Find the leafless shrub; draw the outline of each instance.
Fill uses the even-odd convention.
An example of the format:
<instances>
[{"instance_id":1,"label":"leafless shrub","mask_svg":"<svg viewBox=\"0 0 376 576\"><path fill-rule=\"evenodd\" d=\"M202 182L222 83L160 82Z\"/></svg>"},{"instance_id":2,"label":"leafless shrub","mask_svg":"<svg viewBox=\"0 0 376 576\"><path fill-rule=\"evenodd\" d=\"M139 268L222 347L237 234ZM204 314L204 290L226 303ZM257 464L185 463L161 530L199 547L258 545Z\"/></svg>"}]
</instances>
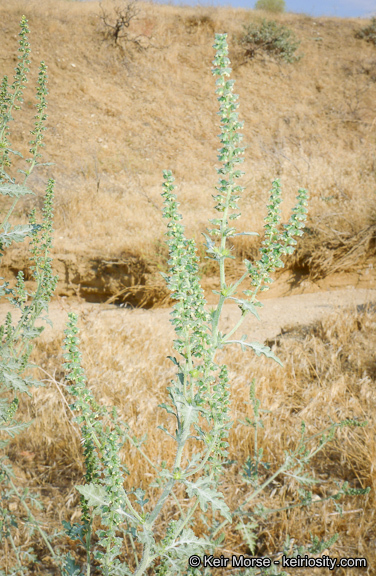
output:
<instances>
[{"instance_id":1,"label":"leafless shrub","mask_svg":"<svg viewBox=\"0 0 376 576\"><path fill-rule=\"evenodd\" d=\"M211 33L211 34L215 32L215 23L213 19L210 15L203 13L202 14L198 13L190 16L186 18L185 23L187 31L190 34L196 33L200 31L205 31Z\"/></svg>"},{"instance_id":2,"label":"leafless shrub","mask_svg":"<svg viewBox=\"0 0 376 576\"><path fill-rule=\"evenodd\" d=\"M109 39L113 41L115 46L119 46L122 41L126 43L133 43L139 51L146 47L142 41L144 38L148 38L143 34L134 35L130 32L130 28L132 21L136 21L140 11L137 0L122 0L121 3L115 5L112 14L106 10L100 1L100 7L101 13L99 17L103 25L103 31L105 39Z\"/></svg>"}]
</instances>

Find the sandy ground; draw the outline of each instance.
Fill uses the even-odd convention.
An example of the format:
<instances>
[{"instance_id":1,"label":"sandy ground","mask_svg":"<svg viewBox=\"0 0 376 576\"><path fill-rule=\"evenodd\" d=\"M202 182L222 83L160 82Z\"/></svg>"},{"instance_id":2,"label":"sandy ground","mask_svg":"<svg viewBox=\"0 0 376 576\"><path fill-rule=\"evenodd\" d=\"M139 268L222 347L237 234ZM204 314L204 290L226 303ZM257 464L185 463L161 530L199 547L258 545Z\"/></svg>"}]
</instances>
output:
<instances>
[{"instance_id":1,"label":"sandy ground","mask_svg":"<svg viewBox=\"0 0 376 576\"><path fill-rule=\"evenodd\" d=\"M376 289L358 289L351 286L345 289L306 294L294 295L281 298L271 298L263 301L263 308L259 309L260 322L252 315L247 316L243 324L234 336L239 338L243 334L247 334L248 339L263 342L275 338L285 330L300 326L307 326L323 318L336 310L343 308L352 308L376 303ZM53 328L47 325L42 335L43 339L47 341L54 340L64 329L68 312L73 311L85 320L85 329L93 329L99 332L126 330L135 334L139 331L152 327L156 336L170 342L173 337L173 328L170 322L171 308L167 308L150 310L138 309L133 310L105 304L92 304L82 301L72 299L58 298L51 303L49 316L53 324ZM236 322L239 317L240 311L236 305L229 304L224 307L220 329L227 332ZM3 304L0 308L0 319L3 320L6 312L11 309L9 305Z\"/></svg>"}]
</instances>

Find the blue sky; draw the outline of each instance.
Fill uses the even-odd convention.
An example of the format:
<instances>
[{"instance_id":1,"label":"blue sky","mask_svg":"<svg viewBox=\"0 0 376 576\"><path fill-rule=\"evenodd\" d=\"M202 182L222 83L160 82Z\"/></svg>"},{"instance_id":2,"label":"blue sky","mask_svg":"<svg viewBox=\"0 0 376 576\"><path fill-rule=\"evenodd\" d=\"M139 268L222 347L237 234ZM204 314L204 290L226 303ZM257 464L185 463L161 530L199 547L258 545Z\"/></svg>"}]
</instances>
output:
<instances>
[{"instance_id":1,"label":"blue sky","mask_svg":"<svg viewBox=\"0 0 376 576\"><path fill-rule=\"evenodd\" d=\"M314 16L318 16L322 15L342 17L370 17L373 12L376 16L376 0L286 0L286 7L287 11L308 13Z\"/></svg>"},{"instance_id":2,"label":"blue sky","mask_svg":"<svg viewBox=\"0 0 376 576\"><path fill-rule=\"evenodd\" d=\"M286 0L286 11L308 14L312 16L332 16L348 18L351 17L358 17L367 18L372 15L376 15L376 0ZM206 5L230 5L235 7L250 8L254 7L256 0L198 0L200 1L192 0L166 0L166 3L180 4L178 3L197 5L195 4Z\"/></svg>"}]
</instances>

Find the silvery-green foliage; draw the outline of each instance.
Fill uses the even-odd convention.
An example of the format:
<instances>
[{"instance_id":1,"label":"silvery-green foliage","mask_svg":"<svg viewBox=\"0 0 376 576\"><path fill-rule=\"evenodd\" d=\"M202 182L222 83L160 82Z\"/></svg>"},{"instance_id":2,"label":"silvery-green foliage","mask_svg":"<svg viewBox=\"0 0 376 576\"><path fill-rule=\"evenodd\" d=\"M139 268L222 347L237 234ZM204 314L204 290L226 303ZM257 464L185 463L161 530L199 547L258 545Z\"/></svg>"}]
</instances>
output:
<instances>
[{"instance_id":1,"label":"silvery-green foliage","mask_svg":"<svg viewBox=\"0 0 376 576\"><path fill-rule=\"evenodd\" d=\"M253 58L259 52L265 52L278 59L281 59L288 63L293 63L301 59L303 55L295 55L296 50L299 48L300 42L296 38L294 33L289 29L282 25L280 25L276 22L263 19L262 22L257 24L252 22L244 27L244 33L240 40L240 44L245 47L245 54L246 61Z\"/></svg>"},{"instance_id":2,"label":"silvery-green foliage","mask_svg":"<svg viewBox=\"0 0 376 576\"><path fill-rule=\"evenodd\" d=\"M254 232L237 232L233 222L240 217L238 204L243 188L237 181L243 175L239 167L245 149L240 146L241 138L237 99L233 92L233 81L227 79L230 73L226 34L217 34L214 47L216 51L213 70L220 109L221 127L217 192L214 196L217 217L210 220L211 227L204 236L207 256L218 264L220 281L217 306L209 312L199 278L198 259L194 240L186 238L171 172L165 170L162 196L164 201L163 216L167 222L167 244L169 249L168 274L163 274L175 302L170 318L175 330L174 355L169 357L177 372L168 389L168 400L159 406L166 412L166 423L158 428L174 442L173 463L154 464L143 447L144 439L137 439L126 423L120 421L116 414L98 405L86 385L78 345L77 316L70 315L65 342L68 390L76 399L70 407L78 413L76 420L81 427L86 469L86 485L76 487L81 495L82 521L73 525L65 522L66 534L80 542L86 551L88 576L92 552L100 564L104 575L141 575L151 573L161 576L205 576L211 572L209 568L188 568L188 558L192 555L211 554L224 543L226 525L233 523L252 554L256 549L259 525L267 516L280 511L266 508L258 500L278 476L292 477L301 487L296 501L288 504L285 509L312 505L312 487L316 482L309 469L310 462L334 437L337 427L363 425L354 420L334 423L321 433L310 437L302 423L300 439L295 449L286 450L282 464L277 470L265 460L258 439L263 426L261 409L254 381L250 385L250 400L254 419L247 417L243 424L253 429L254 450L240 466L242 477L249 487L234 511L230 509L221 490L221 479L228 463L228 433L231 426L229 373L226 366L216 362L217 351L225 346L237 344L244 350L279 361L268 347L258 342L249 342L246 335L236 341L230 339L250 312L259 319L258 309L263 305L257 300L258 293L268 288L272 273L283 265L283 257L293 252L297 237L301 236L306 217L308 192L300 189L288 224L280 226L281 189L279 180L273 181L265 221L265 237L260 248L260 259L253 263L244 259L244 272L236 282L226 282L226 260L234 257L227 240L240 235L254 235ZM156 473L149 487L159 491L152 504L147 488L123 489L123 472L132 474L122 466L118 452L124 442L130 442ZM227 334L219 331L219 320L226 300L234 300L239 308L239 320ZM336 504L344 496L367 491L350 490L346 483L333 494L320 500L331 499ZM119 559L122 537L127 539L133 552L132 559L122 563ZM91 541L94 515L101 517L102 526L97 530L98 544L93 548ZM279 567L264 570L248 569L240 574L279 574ZM307 552L318 553L333 540L324 543L314 540ZM288 555L306 549L293 547L287 538L285 549ZM165 533L160 535L162 513L170 518ZM247 278L250 286L239 297L238 288ZM179 487L184 489L184 503L178 500ZM202 528L199 533L194 528L198 519Z\"/></svg>"},{"instance_id":3,"label":"silvery-green foliage","mask_svg":"<svg viewBox=\"0 0 376 576\"><path fill-rule=\"evenodd\" d=\"M10 218L19 200L27 194L32 194L26 185L31 172L38 166L39 150L43 145L43 133L45 129L47 82L46 65L42 62L40 67L37 90L37 113L34 118L34 127L31 131L30 157L25 160L29 165L28 170L19 170L23 175L21 183L17 183L15 178L10 173L14 156L22 157L20 153L11 149L9 124L13 118L12 114L19 109L23 99L23 92L27 78L30 48L27 38L28 29L27 20L23 16L21 23L19 58L13 83L10 87L6 76L1 83L0 102L0 193L11 201L0 227L0 259L4 249L9 247L13 242L20 242L30 236L31 270L37 286L35 292L31 293L26 288L22 271L18 273L16 285L12 288L8 282L4 282L0 288L0 297L5 295L15 308L20 310L20 319L13 324L12 315L8 313L4 325L0 327L0 385L2 390L10 390L16 393L27 392L29 387L39 383L27 375L28 361L32 348L31 341L39 335L43 328L36 327L35 323L42 313L48 311L48 303L58 280L52 273L50 252L52 247L53 195L53 180L48 181L43 209L43 219L39 225L36 220L35 211L31 213L28 225L11 226ZM13 420L17 408L16 394L10 406L2 397L0 409L0 416L3 422L0 428L7 423L7 432L11 435L12 426L8 426Z\"/></svg>"},{"instance_id":4,"label":"silvery-green foliage","mask_svg":"<svg viewBox=\"0 0 376 576\"><path fill-rule=\"evenodd\" d=\"M285 0L257 0L255 7L256 10L263 10L276 13L280 13L284 12L286 7L285 2Z\"/></svg>"},{"instance_id":5,"label":"silvery-green foliage","mask_svg":"<svg viewBox=\"0 0 376 576\"><path fill-rule=\"evenodd\" d=\"M370 22L369 25L362 28L355 33L355 37L360 39L364 39L368 42L374 44L376 47L376 17L372 17Z\"/></svg>"},{"instance_id":6,"label":"silvery-green foliage","mask_svg":"<svg viewBox=\"0 0 376 576\"><path fill-rule=\"evenodd\" d=\"M33 341L44 329L35 325L38 319L49 320L42 315L48 312L48 304L58 279L52 272L50 252L52 247L53 219L53 180L48 181L42 212L42 221L38 224L34 210L30 215L28 224L11 226L11 217L17 205L24 196L34 193L27 187L27 180L34 169L41 165L39 161L46 118L47 73L45 64L41 61L36 91L37 103L30 143L30 156L25 159L27 168L18 170L22 175L19 183L12 174L13 163L23 156L11 147L9 126L15 112L21 107L28 73L30 48L27 36L29 31L26 18L22 17L20 24L19 53L13 84L9 83L7 76L2 79L0 90L0 193L5 199L4 206L8 206L0 225L0 262L4 252L12 243L24 241L26 237L30 237L30 268L37 287L33 292L26 288L23 272L19 272L14 287L4 280L0 287L0 298L6 297L17 313L18 320L14 321L12 313L8 312L4 324L0 326L0 431L3 436L13 438L27 429L33 422L20 422L16 417L19 401L19 395L25 393L31 396L30 387L43 385L31 376L29 359L33 346ZM37 528L54 558L58 559L47 537L32 515L31 507L41 506L32 492L21 493L14 484L12 467L4 456L0 459L1 502L0 511L3 526L2 537L9 539L17 558L17 565L14 569L16 574L25 574L25 564L34 560L31 549L27 552L15 546L13 536L17 523L7 504L10 496L16 496L24 509L30 531ZM11 440L3 439L0 444L3 450Z\"/></svg>"}]
</instances>

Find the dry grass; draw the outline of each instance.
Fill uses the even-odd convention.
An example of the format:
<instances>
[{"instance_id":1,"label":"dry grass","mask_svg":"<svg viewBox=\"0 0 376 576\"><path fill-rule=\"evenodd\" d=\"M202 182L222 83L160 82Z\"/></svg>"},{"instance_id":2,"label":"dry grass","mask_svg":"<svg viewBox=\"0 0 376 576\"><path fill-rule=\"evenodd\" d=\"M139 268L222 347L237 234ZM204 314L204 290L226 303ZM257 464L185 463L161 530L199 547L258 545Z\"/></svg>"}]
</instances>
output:
<instances>
[{"instance_id":1,"label":"dry grass","mask_svg":"<svg viewBox=\"0 0 376 576\"><path fill-rule=\"evenodd\" d=\"M248 384L254 376L258 385L257 395L268 412L264 417L264 430L260 436L266 459L274 468L282 462L283 450L293 448L299 438L300 422L304 420L310 433L315 433L333 421L349 418L368 420L367 428L340 431L337 441L314 460L312 468L319 482L313 490L319 497L337 488L335 482L349 481L351 487L373 487L370 496L346 500L342 518L329 503L310 512L298 510L279 514L260 524L257 552L264 555L277 552L288 533L302 543L308 543L310 532L324 538L338 531L341 535L331 554L338 556L365 556L371 568L375 563L375 500L376 478L374 469L376 432L374 387L376 380L376 314L373 308L337 313L315 325L286 332L270 344L284 363L284 368L234 349L221 353L220 360L230 367L233 418L237 421L251 415L248 396ZM173 375L172 364L166 358L170 352L170 335L141 320L132 332L122 325L98 333L95 323L83 317L82 350L89 383L97 399L109 405L116 405L122 418L128 422L138 437L147 434L147 452L158 464L171 453L170 441L156 427L169 422L164 411L156 407L165 400L165 390ZM60 393L62 373L61 340L57 339L47 347L39 345L35 357L48 373L55 374L56 382L49 381L46 387L36 390L32 399L22 404L24 418L37 418L29 432L12 441L8 454L16 468L19 484L32 486L41 495L48 511L42 515L48 533L64 519L77 520L79 516L78 497L73 485L82 481L83 467L79 437L72 424L69 410ZM248 488L239 475L239 467L252 452L253 432L236 422L230 433L230 458L239 462L228 469L222 488L230 505L235 507ZM123 455L131 474L124 482L127 487L144 485L154 472L132 449L127 448ZM296 497L296 484L279 476L261 502L266 506L278 508ZM234 527L227 533L226 552L247 553ZM40 574L44 574L49 565L47 553L36 537L40 558L44 558ZM173 509L166 512L160 527L162 531ZM65 542L65 548L75 550L73 543Z\"/></svg>"},{"instance_id":2,"label":"dry grass","mask_svg":"<svg viewBox=\"0 0 376 576\"><path fill-rule=\"evenodd\" d=\"M326 18L314 19L304 15L284 14L274 16L277 21L292 29L301 41L302 60L292 65L278 63L263 55L241 67L242 49L237 41L246 23L262 19L262 13L239 9L206 7L191 8L140 3L140 13L129 29L131 34L145 34L149 39L146 49L140 52L130 43L117 48L103 39L97 2L86 3L12 0L0 7L3 40L0 51L3 72L11 75L15 64L16 36L21 13L29 17L34 62L43 57L49 65L49 112L46 157L56 165L34 174L30 185L41 195L44 175L56 178L57 231L55 240L56 254L96 252L101 258L120 257L123 253L155 259L165 230L160 214L162 169L174 170L187 229L200 243L212 210L211 196L217 177L215 173L218 125L217 107L211 70L213 33L227 30L244 128L246 185L239 228L260 231L272 177L281 177L285 200L283 212L286 219L299 186L307 187L311 194L309 234L302 241L299 263L291 259L289 267L297 266L316 279L338 268L352 270L356 259L343 261L343 253L372 229L372 240L362 245L364 260L374 255L374 215L375 209L376 53L373 45L355 38L355 33L366 21ZM25 152L33 94L29 90L25 96L25 109L14 126L13 145ZM236 244L242 257L254 254L258 244L246 238Z\"/></svg>"}]
</instances>

